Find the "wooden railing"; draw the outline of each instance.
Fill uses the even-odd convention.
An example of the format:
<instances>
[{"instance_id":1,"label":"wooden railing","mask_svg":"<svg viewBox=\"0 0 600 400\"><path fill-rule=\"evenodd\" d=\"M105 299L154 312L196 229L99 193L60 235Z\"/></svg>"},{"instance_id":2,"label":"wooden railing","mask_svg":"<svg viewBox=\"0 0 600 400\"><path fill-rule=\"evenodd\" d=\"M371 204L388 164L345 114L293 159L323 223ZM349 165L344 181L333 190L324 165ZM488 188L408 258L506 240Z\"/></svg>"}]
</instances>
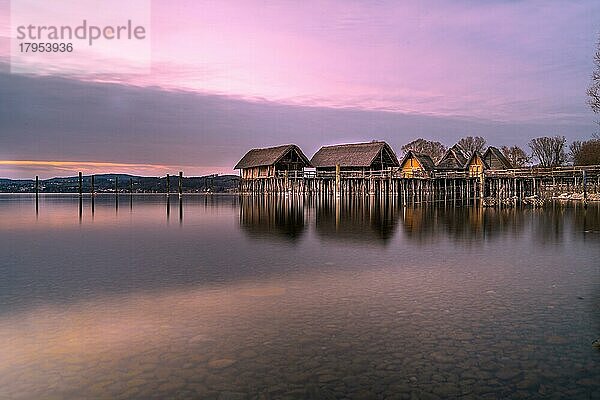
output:
<instances>
[{"instance_id":1,"label":"wooden railing","mask_svg":"<svg viewBox=\"0 0 600 400\"><path fill-rule=\"evenodd\" d=\"M409 173L403 171L399 168L388 168L390 169L375 171L340 171L340 179L396 179L405 178L428 179L457 179L478 178L480 174L469 170L427 171L413 171ZM484 173L485 178L542 178L576 176L582 176L585 171L588 177L596 177L600 176L600 165L595 165L591 166L571 166L547 168L532 167L502 170L485 170ZM299 179L336 179L336 171L277 171L274 177L278 178ZM268 178L268 176L260 177L254 179Z\"/></svg>"}]
</instances>

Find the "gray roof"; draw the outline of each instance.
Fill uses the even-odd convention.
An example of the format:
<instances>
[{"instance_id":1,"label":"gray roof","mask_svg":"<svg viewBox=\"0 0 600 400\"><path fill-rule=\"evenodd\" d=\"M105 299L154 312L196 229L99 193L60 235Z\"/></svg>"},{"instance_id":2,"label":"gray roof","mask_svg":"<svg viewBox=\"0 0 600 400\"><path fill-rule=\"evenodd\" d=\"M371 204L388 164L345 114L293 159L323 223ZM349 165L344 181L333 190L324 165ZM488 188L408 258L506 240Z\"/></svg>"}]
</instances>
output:
<instances>
[{"instance_id":1,"label":"gray roof","mask_svg":"<svg viewBox=\"0 0 600 400\"><path fill-rule=\"evenodd\" d=\"M493 146L489 146L486 151L483 155L483 158L492 157L496 159L490 161L497 161L496 163L492 162L489 168L495 167L499 163L503 169L512 169L513 167L510 162L499 149Z\"/></svg>"},{"instance_id":2,"label":"gray roof","mask_svg":"<svg viewBox=\"0 0 600 400\"><path fill-rule=\"evenodd\" d=\"M426 154L416 152L409 150L405 155L399 165L403 165L408 158L413 157L418 160L423 169L427 171L433 171L435 168L435 164L430 156Z\"/></svg>"},{"instance_id":3,"label":"gray roof","mask_svg":"<svg viewBox=\"0 0 600 400\"><path fill-rule=\"evenodd\" d=\"M308 166L310 163L308 159L304 154L299 147L293 144L287 144L274 147L253 149L247 152L233 169L240 169L272 165L276 163L291 150L295 150Z\"/></svg>"},{"instance_id":4,"label":"gray roof","mask_svg":"<svg viewBox=\"0 0 600 400\"><path fill-rule=\"evenodd\" d=\"M463 148L459 144L455 144L447 150L441 160L437 163L436 168L443 170L460 170L464 169L468 161L468 156Z\"/></svg>"},{"instance_id":5,"label":"gray roof","mask_svg":"<svg viewBox=\"0 0 600 400\"><path fill-rule=\"evenodd\" d=\"M485 169L489 169L489 166L482 155L479 151L475 151L468 160L465 166L465 168L468 168L472 161L475 157L479 157L479 158L483 164L484 168Z\"/></svg>"},{"instance_id":6,"label":"gray roof","mask_svg":"<svg viewBox=\"0 0 600 400\"><path fill-rule=\"evenodd\" d=\"M311 164L315 167L334 167L339 164L342 167L369 167L374 162L376 157L386 148L390 156L392 165L399 166L398 160L395 154L391 148L386 142L380 141L374 141L372 142L325 146L318 150L311 159Z\"/></svg>"}]
</instances>

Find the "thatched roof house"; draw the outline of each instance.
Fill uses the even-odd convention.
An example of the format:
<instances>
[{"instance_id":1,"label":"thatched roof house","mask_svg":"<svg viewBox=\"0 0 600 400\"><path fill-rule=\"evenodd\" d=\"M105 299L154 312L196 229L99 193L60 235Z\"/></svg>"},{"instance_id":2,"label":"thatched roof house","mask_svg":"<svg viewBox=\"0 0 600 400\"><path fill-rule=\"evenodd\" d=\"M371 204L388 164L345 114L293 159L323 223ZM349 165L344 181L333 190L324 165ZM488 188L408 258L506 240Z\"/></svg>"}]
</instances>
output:
<instances>
[{"instance_id":1,"label":"thatched roof house","mask_svg":"<svg viewBox=\"0 0 600 400\"><path fill-rule=\"evenodd\" d=\"M486 164L488 168L493 170L512 169L513 167L510 162L498 148L491 146L489 146L482 156L483 160Z\"/></svg>"},{"instance_id":2,"label":"thatched roof house","mask_svg":"<svg viewBox=\"0 0 600 400\"><path fill-rule=\"evenodd\" d=\"M486 170L490 168L484 160L482 155L476 150L471 156L467 163L466 169L468 169L470 177L478 177L484 172L482 171Z\"/></svg>"},{"instance_id":3,"label":"thatched roof house","mask_svg":"<svg viewBox=\"0 0 600 400\"><path fill-rule=\"evenodd\" d=\"M496 170L511 169L512 165L500 150L495 147L490 146L483 155L476 151L470 158L466 167L468 169L470 176L480 176L484 170Z\"/></svg>"},{"instance_id":4,"label":"thatched roof house","mask_svg":"<svg viewBox=\"0 0 600 400\"><path fill-rule=\"evenodd\" d=\"M339 165L341 170L351 171L370 170L382 170L391 167L398 167L399 163L395 153L387 143L382 141L372 141L374 142L348 144L329 146L324 146L315 153L311 160L311 164L319 170L335 170L336 165Z\"/></svg>"},{"instance_id":5,"label":"thatched roof house","mask_svg":"<svg viewBox=\"0 0 600 400\"><path fill-rule=\"evenodd\" d=\"M467 162L469 157L466 152L459 144L455 144L447 150L444 155L436 165L436 169L444 171L451 170L465 170Z\"/></svg>"},{"instance_id":6,"label":"thatched roof house","mask_svg":"<svg viewBox=\"0 0 600 400\"><path fill-rule=\"evenodd\" d=\"M266 178L275 176L277 171L301 171L305 166L310 166L310 162L298 146L291 144L273 147L253 149L247 152L233 169L241 169L243 179Z\"/></svg>"},{"instance_id":7,"label":"thatched roof house","mask_svg":"<svg viewBox=\"0 0 600 400\"><path fill-rule=\"evenodd\" d=\"M416 175L422 174L433 171L435 169L435 165L433 161L429 155L424 154L416 152L409 150L405 155L400 163L402 177L406 178L410 178Z\"/></svg>"}]
</instances>

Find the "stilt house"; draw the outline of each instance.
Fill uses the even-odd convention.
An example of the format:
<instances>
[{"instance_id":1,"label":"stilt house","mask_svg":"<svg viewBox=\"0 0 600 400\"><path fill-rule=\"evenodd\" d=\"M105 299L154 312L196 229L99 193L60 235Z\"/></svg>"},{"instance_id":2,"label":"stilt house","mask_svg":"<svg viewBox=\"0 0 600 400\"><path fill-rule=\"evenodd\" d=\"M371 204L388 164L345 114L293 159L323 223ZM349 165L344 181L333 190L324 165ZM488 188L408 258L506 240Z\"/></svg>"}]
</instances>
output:
<instances>
[{"instance_id":1,"label":"stilt house","mask_svg":"<svg viewBox=\"0 0 600 400\"><path fill-rule=\"evenodd\" d=\"M377 171L384 170L391 167L399 167L399 162L394 152L386 142L380 141L372 141L374 142L325 146L318 150L312 158L310 163L319 171L335 171L337 165L339 165L341 171Z\"/></svg>"},{"instance_id":2,"label":"stilt house","mask_svg":"<svg viewBox=\"0 0 600 400\"><path fill-rule=\"evenodd\" d=\"M472 154L467 164L467 168L469 172L469 176L474 177L480 177L484 170L490 169L489 167L483 159L482 155L477 151Z\"/></svg>"},{"instance_id":3,"label":"stilt house","mask_svg":"<svg viewBox=\"0 0 600 400\"><path fill-rule=\"evenodd\" d=\"M447 150L443 157L439 161L436 166L436 170L445 171L464 171L466 167L468 159L469 158L466 152L459 144L455 144Z\"/></svg>"},{"instance_id":4,"label":"stilt house","mask_svg":"<svg viewBox=\"0 0 600 400\"><path fill-rule=\"evenodd\" d=\"M253 149L247 152L233 169L240 169L242 179L248 179L271 178L276 176L278 172L283 171L293 172L296 171L300 172L305 167L310 167L310 162L298 146L291 144L273 147Z\"/></svg>"},{"instance_id":5,"label":"stilt house","mask_svg":"<svg viewBox=\"0 0 600 400\"><path fill-rule=\"evenodd\" d=\"M483 160L489 169L494 170L512 169L513 167L510 162L498 148L491 146L489 146L482 156Z\"/></svg>"},{"instance_id":6,"label":"stilt house","mask_svg":"<svg viewBox=\"0 0 600 400\"><path fill-rule=\"evenodd\" d=\"M400 164L401 172L403 178L411 178L421 176L426 176L435 169L435 165L433 161L430 156L425 154L414 152L411 150L405 154Z\"/></svg>"}]
</instances>

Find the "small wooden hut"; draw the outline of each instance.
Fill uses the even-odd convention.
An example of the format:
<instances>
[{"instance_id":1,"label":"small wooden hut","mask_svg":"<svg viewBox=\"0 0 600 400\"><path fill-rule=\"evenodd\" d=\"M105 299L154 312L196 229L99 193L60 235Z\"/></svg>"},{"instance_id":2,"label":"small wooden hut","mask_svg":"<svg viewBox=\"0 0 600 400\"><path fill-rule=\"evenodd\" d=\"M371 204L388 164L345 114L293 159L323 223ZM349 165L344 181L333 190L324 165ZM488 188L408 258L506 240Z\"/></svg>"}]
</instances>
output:
<instances>
[{"instance_id":1,"label":"small wooden hut","mask_svg":"<svg viewBox=\"0 0 600 400\"><path fill-rule=\"evenodd\" d=\"M400 164L401 172L403 178L412 178L416 176L423 176L435 169L435 165L433 161L430 156L425 154L419 153L409 150L405 155L402 160Z\"/></svg>"},{"instance_id":2,"label":"small wooden hut","mask_svg":"<svg viewBox=\"0 0 600 400\"><path fill-rule=\"evenodd\" d=\"M469 177L479 177L482 175L483 171L489 169L489 167L484 160L481 154L477 151L472 154L467 164L467 168L469 172Z\"/></svg>"},{"instance_id":3,"label":"small wooden hut","mask_svg":"<svg viewBox=\"0 0 600 400\"><path fill-rule=\"evenodd\" d=\"M512 169L513 167L510 162L498 148L491 146L489 146L482 156L483 160L490 170L497 170Z\"/></svg>"},{"instance_id":4,"label":"small wooden hut","mask_svg":"<svg viewBox=\"0 0 600 400\"><path fill-rule=\"evenodd\" d=\"M273 147L253 149L247 152L233 169L240 169L242 179L248 179L271 178L276 176L278 171L302 171L304 167L310 166L310 162L298 146L291 144Z\"/></svg>"},{"instance_id":5,"label":"small wooden hut","mask_svg":"<svg viewBox=\"0 0 600 400\"><path fill-rule=\"evenodd\" d=\"M319 171L335 171L337 165L339 165L341 171L377 171L384 170L391 167L399 167L399 162L392 148L386 142L380 141L372 141L374 142L362 143L346 144L321 147L314 155L311 160L311 164Z\"/></svg>"},{"instance_id":6,"label":"small wooden hut","mask_svg":"<svg viewBox=\"0 0 600 400\"><path fill-rule=\"evenodd\" d=\"M445 171L464 171L469 157L466 152L459 144L455 144L447 150L443 157L439 161L436 166L436 170Z\"/></svg>"}]
</instances>

